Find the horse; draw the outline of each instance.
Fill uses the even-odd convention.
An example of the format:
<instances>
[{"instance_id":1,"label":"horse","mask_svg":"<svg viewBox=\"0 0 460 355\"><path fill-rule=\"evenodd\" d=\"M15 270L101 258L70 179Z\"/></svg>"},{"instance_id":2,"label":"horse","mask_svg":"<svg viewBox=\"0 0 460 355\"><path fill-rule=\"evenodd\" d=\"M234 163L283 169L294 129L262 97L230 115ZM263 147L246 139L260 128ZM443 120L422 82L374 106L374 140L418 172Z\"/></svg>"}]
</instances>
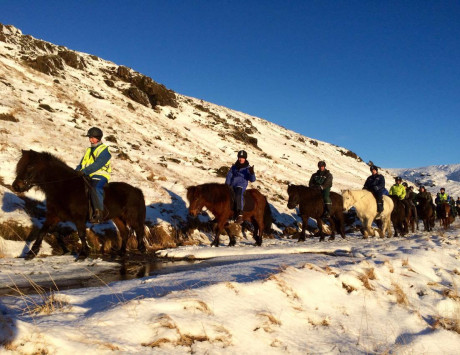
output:
<instances>
[{"instance_id":1,"label":"horse","mask_svg":"<svg viewBox=\"0 0 460 355\"><path fill-rule=\"evenodd\" d=\"M70 221L75 224L81 243L81 247L77 260L85 259L89 255L90 250L86 240L86 222L89 215L89 197L86 188L85 177L79 176L76 171L48 152L38 152L31 150L22 150L22 155L16 166L16 177L12 185L14 192L24 192L35 186L45 193L46 201L46 218L31 249L26 255L27 260L34 258L39 252L44 236L60 221ZM104 220L112 220L118 228L122 241L122 245L119 252L121 256L125 254L127 241L129 236L129 228L134 229L137 239L139 252L145 252L144 235L144 226L146 211L144 196L141 190L123 182L112 182L105 185L104 190Z\"/></svg>"},{"instance_id":2,"label":"horse","mask_svg":"<svg viewBox=\"0 0 460 355\"><path fill-rule=\"evenodd\" d=\"M343 207L346 212L353 206L355 207L357 215L361 222L364 229L363 233L364 238L368 238L369 235L374 236L374 231L371 224L377 215L377 205L376 200L372 193L366 190L342 190L343 202ZM384 237L387 232L390 238L392 236L391 225L391 215L394 205L390 197L383 195L384 209L380 214L381 226L378 231L381 237Z\"/></svg>"},{"instance_id":3,"label":"horse","mask_svg":"<svg viewBox=\"0 0 460 355\"><path fill-rule=\"evenodd\" d=\"M448 203L444 202L439 205L439 213L438 217L440 220L440 225L446 230L449 226L454 220L454 218L451 212L451 207Z\"/></svg>"},{"instance_id":4,"label":"horse","mask_svg":"<svg viewBox=\"0 0 460 355\"><path fill-rule=\"evenodd\" d=\"M302 231L299 237L298 241L305 241L305 235L309 217L314 218L317 223L320 235L320 241L323 241L325 237L323 231L323 222L322 217L324 210L324 203L320 189L308 187L303 185L293 185L289 184L287 191L289 197L287 207L292 209L299 205L299 212L302 219ZM331 236L328 240L335 240L335 235L334 230L338 224L338 231L345 240L344 226L343 203L342 195L332 192L330 194L332 203L329 220L331 224Z\"/></svg>"},{"instance_id":5,"label":"horse","mask_svg":"<svg viewBox=\"0 0 460 355\"><path fill-rule=\"evenodd\" d=\"M391 213L391 220L393 225L394 231L394 237L398 237L398 232L403 236L408 233L407 210L408 206L396 195L391 195L389 196L392 200L394 205L393 210Z\"/></svg>"},{"instance_id":6,"label":"horse","mask_svg":"<svg viewBox=\"0 0 460 355\"><path fill-rule=\"evenodd\" d=\"M216 221L215 232L215 237L210 246L218 247L220 235L224 229L227 222L234 214L233 207L233 192L229 185L216 183L207 183L199 185L187 187L187 198L189 202L189 212L192 216L196 216L205 206L214 216ZM254 227L253 235L257 246L261 246L263 233L271 230L272 218L270 207L265 196L255 189L247 189L244 195L245 202L243 210L243 221L247 221L252 223ZM232 233L228 233L230 237L229 247L236 245L236 238Z\"/></svg>"},{"instance_id":7,"label":"horse","mask_svg":"<svg viewBox=\"0 0 460 355\"><path fill-rule=\"evenodd\" d=\"M433 228L435 224L435 210L433 206L432 201L428 199L419 199L419 204L417 205L418 213L419 218L422 219L424 226L424 230L427 231L431 231Z\"/></svg>"}]
</instances>

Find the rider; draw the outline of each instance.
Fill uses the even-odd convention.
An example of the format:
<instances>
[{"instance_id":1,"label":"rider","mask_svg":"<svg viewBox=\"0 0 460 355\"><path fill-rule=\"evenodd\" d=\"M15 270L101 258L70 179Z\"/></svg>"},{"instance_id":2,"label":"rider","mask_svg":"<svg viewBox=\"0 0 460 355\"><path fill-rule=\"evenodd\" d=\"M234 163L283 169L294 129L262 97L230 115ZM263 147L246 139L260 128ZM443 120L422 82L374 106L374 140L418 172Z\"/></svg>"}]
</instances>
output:
<instances>
[{"instance_id":1,"label":"rider","mask_svg":"<svg viewBox=\"0 0 460 355\"><path fill-rule=\"evenodd\" d=\"M324 210L323 215L324 218L329 218L330 216L332 202L330 196L330 190L332 186L333 177L329 170L326 169L326 163L323 161L318 161L318 171L311 176L309 183L309 187L316 187L321 189L324 206Z\"/></svg>"},{"instance_id":2,"label":"rider","mask_svg":"<svg viewBox=\"0 0 460 355\"><path fill-rule=\"evenodd\" d=\"M378 167L374 165L371 165L370 168L372 175L368 177L364 185L363 189L370 191L374 196L377 202L377 208L378 216L383 210L383 196L386 192L385 185L385 180L384 176L378 173Z\"/></svg>"},{"instance_id":3,"label":"rider","mask_svg":"<svg viewBox=\"0 0 460 355\"><path fill-rule=\"evenodd\" d=\"M444 187L440 188L439 194L438 192L435 199L436 207L436 212L439 217L440 207L443 203L448 203L449 197L449 195L445 192L445 188Z\"/></svg>"},{"instance_id":4,"label":"rider","mask_svg":"<svg viewBox=\"0 0 460 355\"><path fill-rule=\"evenodd\" d=\"M402 185L402 178L398 176L398 177L395 178L395 184L391 186L389 193L390 195L394 195L398 197L400 200L404 200L406 195L406 191L405 186Z\"/></svg>"},{"instance_id":5,"label":"rider","mask_svg":"<svg viewBox=\"0 0 460 355\"><path fill-rule=\"evenodd\" d=\"M425 187L422 184L419 188L419 192L417 195L416 199L421 205L422 201L429 200L433 206L432 196L431 193L427 191Z\"/></svg>"},{"instance_id":6,"label":"rider","mask_svg":"<svg viewBox=\"0 0 460 355\"><path fill-rule=\"evenodd\" d=\"M229 185L233 190L235 194L236 209L236 213L237 217L235 222L240 224L243 222L243 218L242 213L244 205L244 193L248 185L248 181L253 182L256 180L254 170L254 166L250 166L247 157L247 152L244 150L240 150L237 154L237 160L232 166L227 174L225 184Z\"/></svg>"},{"instance_id":7,"label":"rider","mask_svg":"<svg viewBox=\"0 0 460 355\"><path fill-rule=\"evenodd\" d=\"M94 213L90 220L93 223L100 223L103 217L103 199L104 193L103 188L110 178L111 168L111 155L107 146L101 142L103 134L102 130L97 127L92 127L87 132L86 137L89 137L90 147L88 147L84 155L76 169L81 176L89 176L90 178L92 188L90 192L91 201L94 209Z\"/></svg>"}]
</instances>

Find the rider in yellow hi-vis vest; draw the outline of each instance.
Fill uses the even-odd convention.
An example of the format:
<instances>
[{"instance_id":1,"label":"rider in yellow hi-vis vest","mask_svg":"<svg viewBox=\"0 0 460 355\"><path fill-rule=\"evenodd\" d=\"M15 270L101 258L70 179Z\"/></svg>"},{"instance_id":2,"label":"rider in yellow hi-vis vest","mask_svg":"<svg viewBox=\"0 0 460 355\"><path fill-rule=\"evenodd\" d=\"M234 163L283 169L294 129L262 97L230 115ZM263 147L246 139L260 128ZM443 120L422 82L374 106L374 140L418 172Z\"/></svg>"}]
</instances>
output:
<instances>
[{"instance_id":1,"label":"rider in yellow hi-vis vest","mask_svg":"<svg viewBox=\"0 0 460 355\"><path fill-rule=\"evenodd\" d=\"M103 199L104 193L103 189L105 184L109 181L111 170L111 155L107 146L101 142L103 131L96 127L92 127L88 131L86 136L88 137L91 145L86 151L80 163L76 169L82 175L90 176L92 188L90 195L94 210L94 214L90 220L93 223L97 223L101 222L103 215Z\"/></svg>"}]
</instances>

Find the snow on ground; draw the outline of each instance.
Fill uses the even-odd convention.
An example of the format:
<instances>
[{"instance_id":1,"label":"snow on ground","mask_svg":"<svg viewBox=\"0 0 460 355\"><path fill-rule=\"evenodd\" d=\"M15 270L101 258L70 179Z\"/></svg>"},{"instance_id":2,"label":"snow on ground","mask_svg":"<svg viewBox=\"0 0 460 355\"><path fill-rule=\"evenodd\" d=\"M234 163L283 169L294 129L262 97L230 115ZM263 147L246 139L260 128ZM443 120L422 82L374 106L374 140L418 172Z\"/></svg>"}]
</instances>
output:
<instances>
[{"instance_id":1,"label":"snow on ground","mask_svg":"<svg viewBox=\"0 0 460 355\"><path fill-rule=\"evenodd\" d=\"M264 239L262 248L254 248L250 240L240 239L236 248L209 248L210 236L197 231L191 235L204 245L161 251L158 255L195 260L194 264L143 272L146 277L106 284L98 275L110 272L116 277L121 265L96 258L74 263L72 256L50 256L50 248L43 244L41 256L31 261L15 258L28 249L24 242L7 241L1 238L0 279L2 287L29 288L46 281L65 285L58 292L48 293L38 287L35 295L18 294L0 297L0 353L124 353L239 353L243 354L266 353L386 353L457 354L459 346L459 261L458 228L458 224L446 232L438 229L430 234L419 232L406 238L362 240L356 233L330 242L318 243L316 238L300 244L288 238ZM0 120L0 175L1 225L13 221L27 228L43 222L26 214L24 197L13 194L9 187L15 177L15 167L23 148L50 152L75 167L89 142L83 136L91 125L102 127L113 155L113 181L124 181L142 189L146 198L148 222L174 225L185 220L187 213L186 186L208 182L224 182L215 172L222 167L229 167L236 159L236 152L243 148L248 151L250 163L255 165L257 181L251 185L267 196L278 230L299 221L295 210L287 209L286 182L306 185L319 160L325 160L334 177L334 192L346 188L360 189L370 172L367 164L347 155L347 149L306 137L250 115L177 94L178 108L164 106L151 109L136 103L121 93L127 83L111 74L119 65L79 52L87 67L81 71L68 66L57 76L46 75L28 67L22 58L35 55L17 44L0 41L0 114L16 120ZM239 129L257 140L257 148L231 135ZM36 55L57 54L57 46L35 48ZM83 279L85 288L67 289L66 280ZM456 187L445 186L454 193L460 192L457 176L452 170L449 175ZM25 196L43 202L43 193L32 189ZM389 189L396 173L382 170ZM91 90L100 93L103 99L92 97ZM54 111L43 110L42 104L49 105ZM24 35L18 43L30 43ZM106 85L107 79L113 80L114 87Z\"/></svg>"},{"instance_id":2,"label":"snow on ground","mask_svg":"<svg viewBox=\"0 0 460 355\"><path fill-rule=\"evenodd\" d=\"M185 247L159 252L172 258L185 256L198 259L196 263L169 272L163 269L142 278L111 283L97 287L59 291L49 294L2 297L0 331L7 341L2 353L140 353L179 354L184 353L255 354L342 353L457 354L460 346L459 324L460 318L459 300L460 270L459 223L445 232L438 229L433 233L418 232L406 238L364 240L357 234L320 244L316 238L301 244L289 239L267 240L262 248L252 247L242 240L236 248ZM22 259L0 259L0 279L2 283L33 277L37 272L54 279L68 272L87 274L92 267L103 267L104 261L88 260L82 263L72 261L70 257L46 257L26 262Z\"/></svg>"}]
</instances>

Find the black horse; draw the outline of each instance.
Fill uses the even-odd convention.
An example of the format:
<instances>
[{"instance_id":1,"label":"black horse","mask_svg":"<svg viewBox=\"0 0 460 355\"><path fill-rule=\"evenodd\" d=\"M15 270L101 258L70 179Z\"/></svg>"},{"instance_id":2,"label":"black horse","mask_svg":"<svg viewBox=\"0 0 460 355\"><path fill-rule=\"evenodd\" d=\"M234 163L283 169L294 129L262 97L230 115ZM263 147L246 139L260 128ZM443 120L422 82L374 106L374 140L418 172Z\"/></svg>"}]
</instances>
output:
<instances>
[{"instance_id":1,"label":"black horse","mask_svg":"<svg viewBox=\"0 0 460 355\"><path fill-rule=\"evenodd\" d=\"M78 175L76 171L50 153L22 150L22 156L17 164L16 171L17 175L12 185L15 192L24 192L35 186L44 191L46 198L46 219L38 234L37 238L31 249L26 256L26 259L32 259L38 254L42 241L47 232L60 221L70 221L75 224L82 245L77 259L83 259L87 257L90 251L86 239L86 223L89 213L88 192L86 188L85 178ZM118 228L122 241L120 256L125 253L130 228L134 229L137 239L139 251L145 252L144 235L144 226L146 211L144 197L141 190L125 183L119 182L107 183L104 189L105 220L111 219Z\"/></svg>"},{"instance_id":2,"label":"black horse","mask_svg":"<svg viewBox=\"0 0 460 355\"><path fill-rule=\"evenodd\" d=\"M291 209L299 205L299 210L302 221L302 231L298 241L305 241L305 234L309 217L316 219L320 235L320 241L323 241L325 237L322 228L323 224L322 217L324 210L324 205L321 190L301 185L288 185L288 191L289 198L287 207ZM341 235L345 239L344 226L343 201L342 195L332 192L330 194L332 205L330 213L331 217L328 219L331 225L331 235L330 240L336 239L334 229L338 226L337 230Z\"/></svg>"}]
</instances>

